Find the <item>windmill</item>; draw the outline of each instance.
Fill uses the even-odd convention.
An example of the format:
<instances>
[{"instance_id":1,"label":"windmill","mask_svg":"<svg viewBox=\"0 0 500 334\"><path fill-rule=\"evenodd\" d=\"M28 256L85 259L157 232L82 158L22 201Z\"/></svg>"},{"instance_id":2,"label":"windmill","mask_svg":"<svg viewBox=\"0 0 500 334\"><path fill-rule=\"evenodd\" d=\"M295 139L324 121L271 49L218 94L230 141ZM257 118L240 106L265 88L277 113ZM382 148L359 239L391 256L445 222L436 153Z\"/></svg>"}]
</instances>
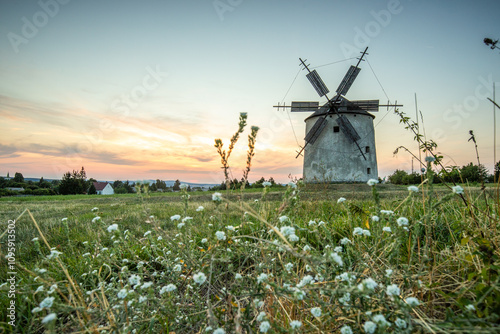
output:
<instances>
[{"instance_id":1,"label":"windmill","mask_svg":"<svg viewBox=\"0 0 500 334\"><path fill-rule=\"evenodd\" d=\"M399 106L401 105L380 105L378 100L363 100L349 101L345 97L361 69L358 67L369 48L365 48L358 60L356 66L351 66L340 83L333 98L328 97L329 90L315 69L311 71L305 61L299 58L301 64L308 72L306 76L320 97L325 97L328 101L320 107L319 102L293 102L290 106L282 105L274 106L278 108L290 108L292 112L314 112L311 116L306 118L306 130L305 143L297 155L297 159L304 151L304 162L303 173L305 182L359 182L378 177L373 120L375 117L369 112L377 112L380 107Z\"/></svg>"}]
</instances>

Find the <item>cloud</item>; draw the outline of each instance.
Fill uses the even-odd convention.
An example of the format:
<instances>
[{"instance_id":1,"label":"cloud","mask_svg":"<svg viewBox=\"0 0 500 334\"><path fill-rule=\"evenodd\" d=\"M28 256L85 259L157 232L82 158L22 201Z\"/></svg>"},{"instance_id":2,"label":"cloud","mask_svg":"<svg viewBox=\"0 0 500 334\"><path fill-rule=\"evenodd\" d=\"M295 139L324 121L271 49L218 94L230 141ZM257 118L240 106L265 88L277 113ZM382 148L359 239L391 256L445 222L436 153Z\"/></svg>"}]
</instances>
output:
<instances>
[{"instance_id":1,"label":"cloud","mask_svg":"<svg viewBox=\"0 0 500 334\"><path fill-rule=\"evenodd\" d=\"M0 156L4 158L13 158L21 156L17 153L17 148L14 146L8 145L4 145L0 144Z\"/></svg>"}]
</instances>

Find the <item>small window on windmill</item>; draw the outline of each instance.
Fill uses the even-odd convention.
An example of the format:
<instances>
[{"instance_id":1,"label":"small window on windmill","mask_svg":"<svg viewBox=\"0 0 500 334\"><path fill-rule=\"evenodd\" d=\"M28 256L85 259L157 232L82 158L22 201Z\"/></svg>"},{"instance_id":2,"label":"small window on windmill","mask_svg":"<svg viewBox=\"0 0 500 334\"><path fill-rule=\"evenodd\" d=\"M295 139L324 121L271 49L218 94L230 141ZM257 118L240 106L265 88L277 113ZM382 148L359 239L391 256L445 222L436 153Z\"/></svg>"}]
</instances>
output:
<instances>
[{"instance_id":1,"label":"small window on windmill","mask_svg":"<svg viewBox=\"0 0 500 334\"><path fill-rule=\"evenodd\" d=\"M339 126L334 126L333 128L333 132L336 133L338 133L340 130Z\"/></svg>"},{"instance_id":2,"label":"small window on windmill","mask_svg":"<svg viewBox=\"0 0 500 334\"><path fill-rule=\"evenodd\" d=\"M367 146L365 148L365 153L369 153L370 152L370 148L371 147Z\"/></svg>"},{"instance_id":3,"label":"small window on windmill","mask_svg":"<svg viewBox=\"0 0 500 334\"><path fill-rule=\"evenodd\" d=\"M371 168L367 168L367 174L371 174Z\"/></svg>"}]
</instances>

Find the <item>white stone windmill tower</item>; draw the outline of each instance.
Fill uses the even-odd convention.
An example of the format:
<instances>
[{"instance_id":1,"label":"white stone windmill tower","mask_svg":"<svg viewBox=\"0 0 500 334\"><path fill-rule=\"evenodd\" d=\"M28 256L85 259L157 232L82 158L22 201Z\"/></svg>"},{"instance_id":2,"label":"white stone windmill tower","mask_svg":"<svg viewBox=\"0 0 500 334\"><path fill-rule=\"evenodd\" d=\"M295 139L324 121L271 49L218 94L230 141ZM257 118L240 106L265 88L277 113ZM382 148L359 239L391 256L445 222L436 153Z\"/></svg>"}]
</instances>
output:
<instances>
[{"instance_id":1,"label":"white stone windmill tower","mask_svg":"<svg viewBox=\"0 0 500 334\"><path fill-rule=\"evenodd\" d=\"M373 119L376 118L369 112L376 112L380 106L400 106L396 105L379 105L379 100L367 100L349 101L344 97L361 70L358 66L369 48L365 48L356 66L351 66L336 91L336 96L331 99L326 95L330 92L315 70L310 71L308 65L300 58L301 63L308 72L306 76L320 97L325 96L328 101L321 108L318 102L292 102L291 106L274 106L280 108L291 108L291 112L315 112L305 119L306 125L305 143L297 157L304 152L303 175L305 182L365 182L372 178L377 179L378 173Z\"/></svg>"}]
</instances>

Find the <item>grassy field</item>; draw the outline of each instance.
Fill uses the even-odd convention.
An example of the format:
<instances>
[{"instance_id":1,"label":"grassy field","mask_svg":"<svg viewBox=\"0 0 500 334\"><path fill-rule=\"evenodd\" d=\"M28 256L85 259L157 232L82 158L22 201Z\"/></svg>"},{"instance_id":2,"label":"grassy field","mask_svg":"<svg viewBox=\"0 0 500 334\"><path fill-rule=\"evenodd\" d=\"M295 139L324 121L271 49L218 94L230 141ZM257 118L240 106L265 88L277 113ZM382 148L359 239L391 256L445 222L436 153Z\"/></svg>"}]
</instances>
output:
<instances>
[{"instance_id":1,"label":"grassy field","mask_svg":"<svg viewBox=\"0 0 500 334\"><path fill-rule=\"evenodd\" d=\"M452 189L443 186L423 185L415 192L403 186L354 184L350 185L290 185L281 191L270 190L222 192L220 197L207 192L100 196L62 196L0 198L1 248L0 295L1 325L5 332L34 333L50 332L109 333L284 333L500 333L500 277L498 201L497 187L483 192L478 188ZM10 293L14 283L16 294Z\"/></svg>"}]
</instances>

